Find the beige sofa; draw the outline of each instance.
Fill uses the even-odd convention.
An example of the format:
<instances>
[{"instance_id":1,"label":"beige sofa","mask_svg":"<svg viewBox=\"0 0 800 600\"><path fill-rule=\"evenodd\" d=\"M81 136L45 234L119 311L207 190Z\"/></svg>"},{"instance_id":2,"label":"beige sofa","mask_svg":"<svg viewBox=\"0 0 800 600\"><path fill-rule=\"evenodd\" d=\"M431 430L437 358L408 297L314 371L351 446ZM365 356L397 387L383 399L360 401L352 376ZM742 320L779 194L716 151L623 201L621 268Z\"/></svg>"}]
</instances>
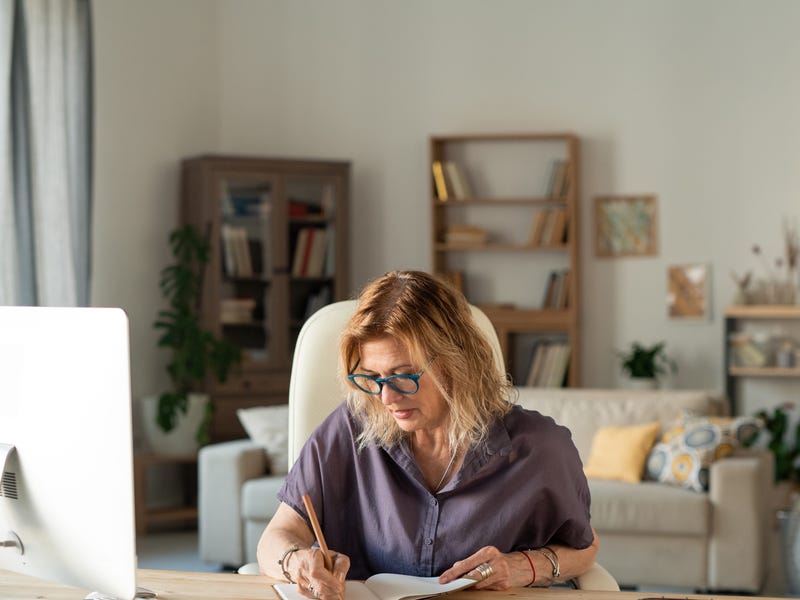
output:
<instances>
[{"instance_id":1,"label":"beige sofa","mask_svg":"<svg viewBox=\"0 0 800 600\"><path fill-rule=\"evenodd\" d=\"M656 482L627 483L591 479L592 521L601 539L598 560L623 586L671 586L697 590L717 590L756 593L761 589L766 571L767 498L773 471L771 453L741 450L734 456L715 462L711 467L709 493L700 493ZM206 561L236 566L255 560L256 541L278 505L275 496L284 478L268 475L269 465L263 449L246 440L210 445L201 450L199 464L199 519L200 557ZM520 405L545 413L570 429L584 464L588 457L595 431L600 427L658 421L667 426L687 411L697 414L724 414L728 404L713 394L700 391L639 391L518 388Z\"/></svg>"}]
</instances>

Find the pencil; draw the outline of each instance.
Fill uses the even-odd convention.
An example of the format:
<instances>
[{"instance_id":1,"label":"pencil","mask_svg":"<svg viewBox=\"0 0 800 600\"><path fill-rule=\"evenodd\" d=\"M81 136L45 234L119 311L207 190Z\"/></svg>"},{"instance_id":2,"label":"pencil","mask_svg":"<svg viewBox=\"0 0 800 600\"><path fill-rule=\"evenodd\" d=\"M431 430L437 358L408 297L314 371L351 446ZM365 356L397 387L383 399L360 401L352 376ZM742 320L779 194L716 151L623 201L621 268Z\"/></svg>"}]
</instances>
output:
<instances>
[{"instance_id":1,"label":"pencil","mask_svg":"<svg viewBox=\"0 0 800 600\"><path fill-rule=\"evenodd\" d=\"M305 493L302 498L312 526L315 537L323 553L323 557L325 569L332 572L332 560L322 531L315 511L309 495Z\"/></svg>"}]
</instances>

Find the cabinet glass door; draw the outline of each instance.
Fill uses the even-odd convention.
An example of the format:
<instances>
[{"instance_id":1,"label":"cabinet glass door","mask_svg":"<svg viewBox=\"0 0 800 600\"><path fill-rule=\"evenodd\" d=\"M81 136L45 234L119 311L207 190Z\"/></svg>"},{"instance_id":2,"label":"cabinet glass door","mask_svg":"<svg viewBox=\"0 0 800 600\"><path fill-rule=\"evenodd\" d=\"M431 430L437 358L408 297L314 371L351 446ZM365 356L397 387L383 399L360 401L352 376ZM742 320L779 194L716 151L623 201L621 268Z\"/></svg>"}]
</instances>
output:
<instances>
[{"instance_id":1,"label":"cabinet glass door","mask_svg":"<svg viewBox=\"0 0 800 600\"><path fill-rule=\"evenodd\" d=\"M274 221L276 214L276 186L272 180L230 179L222 181L219 207L220 221L219 237L220 265L222 273L219 295L219 323L223 335L242 349L244 363L268 363L280 358L275 351L275 271L280 258L275 252Z\"/></svg>"},{"instance_id":2,"label":"cabinet glass door","mask_svg":"<svg viewBox=\"0 0 800 600\"><path fill-rule=\"evenodd\" d=\"M286 180L286 202L288 218L288 228L287 249L289 261L290 283L289 297L290 321L289 343L292 348L302 324L317 310L335 299L334 278L336 271L335 257L336 239L336 216L337 195L341 193L336 178L320 176L289 176Z\"/></svg>"}]
</instances>

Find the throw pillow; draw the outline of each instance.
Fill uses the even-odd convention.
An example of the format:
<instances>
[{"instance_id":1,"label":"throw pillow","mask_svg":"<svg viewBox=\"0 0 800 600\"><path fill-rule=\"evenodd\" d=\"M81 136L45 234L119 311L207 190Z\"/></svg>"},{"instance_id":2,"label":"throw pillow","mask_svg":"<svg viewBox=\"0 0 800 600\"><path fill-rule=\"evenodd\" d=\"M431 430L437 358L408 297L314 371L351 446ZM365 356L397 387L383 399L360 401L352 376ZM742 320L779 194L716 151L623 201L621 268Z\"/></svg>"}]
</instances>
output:
<instances>
[{"instance_id":1,"label":"throw pillow","mask_svg":"<svg viewBox=\"0 0 800 600\"><path fill-rule=\"evenodd\" d=\"M584 469L586 476L591 478L617 480L634 483L641 481L645 461L661 429L659 422L650 422L630 426L608 427L598 429L594 436L590 453L587 463Z\"/></svg>"},{"instance_id":2,"label":"throw pillow","mask_svg":"<svg viewBox=\"0 0 800 600\"><path fill-rule=\"evenodd\" d=\"M708 490L709 467L715 461L731 454L736 447L743 445L757 435L762 425L761 421L753 417L684 417L664 432L660 440L651 451L646 463L646 478L664 483L676 485L695 491L702 492Z\"/></svg>"},{"instance_id":3,"label":"throw pillow","mask_svg":"<svg viewBox=\"0 0 800 600\"><path fill-rule=\"evenodd\" d=\"M254 407L237 410L237 415L243 427L252 441L264 447L266 453L270 460L272 474L282 475L288 473L288 405Z\"/></svg>"}]
</instances>

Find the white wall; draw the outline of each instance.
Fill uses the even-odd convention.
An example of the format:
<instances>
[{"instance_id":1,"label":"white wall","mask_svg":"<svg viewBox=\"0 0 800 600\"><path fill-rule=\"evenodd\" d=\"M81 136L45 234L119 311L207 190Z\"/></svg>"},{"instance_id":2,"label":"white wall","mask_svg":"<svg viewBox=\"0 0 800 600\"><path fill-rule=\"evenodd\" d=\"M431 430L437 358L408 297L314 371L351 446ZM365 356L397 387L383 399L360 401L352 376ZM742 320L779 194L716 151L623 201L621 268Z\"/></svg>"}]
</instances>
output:
<instances>
[{"instance_id":1,"label":"white wall","mask_svg":"<svg viewBox=\"0 0 800 600\"><path fill-rule=\"evenodd\" d=\"M722 313L735 292L729 271L761 270L749 248L759 242L770 257L781 253L781 218L799 213L800 43L796 33L800 4L791 0L744 1L634 0L405 0L269 0L132 2L104 0L95 4L98 66L97 181L95 304L119 302L132 313L135 388L148 391L160 375L149 325L158 307L156 276L167 255L163 241L176 212L177 157L208 150L304 157L345 158L353 161L352 271L354 287L391 268L430 268L427 139L433 133L570 130L582 138L582 223L584 310L584 385L617 385L615 351L634 339L646 342L664 339L681 368L672 386L722 388ZM661 244L656 258L595 259L591 211L595 194L657 193ZM712 266L712 318L700 324L669 321L665 306L667 265L704 261Z\"/></svg>"}]
</instances>

